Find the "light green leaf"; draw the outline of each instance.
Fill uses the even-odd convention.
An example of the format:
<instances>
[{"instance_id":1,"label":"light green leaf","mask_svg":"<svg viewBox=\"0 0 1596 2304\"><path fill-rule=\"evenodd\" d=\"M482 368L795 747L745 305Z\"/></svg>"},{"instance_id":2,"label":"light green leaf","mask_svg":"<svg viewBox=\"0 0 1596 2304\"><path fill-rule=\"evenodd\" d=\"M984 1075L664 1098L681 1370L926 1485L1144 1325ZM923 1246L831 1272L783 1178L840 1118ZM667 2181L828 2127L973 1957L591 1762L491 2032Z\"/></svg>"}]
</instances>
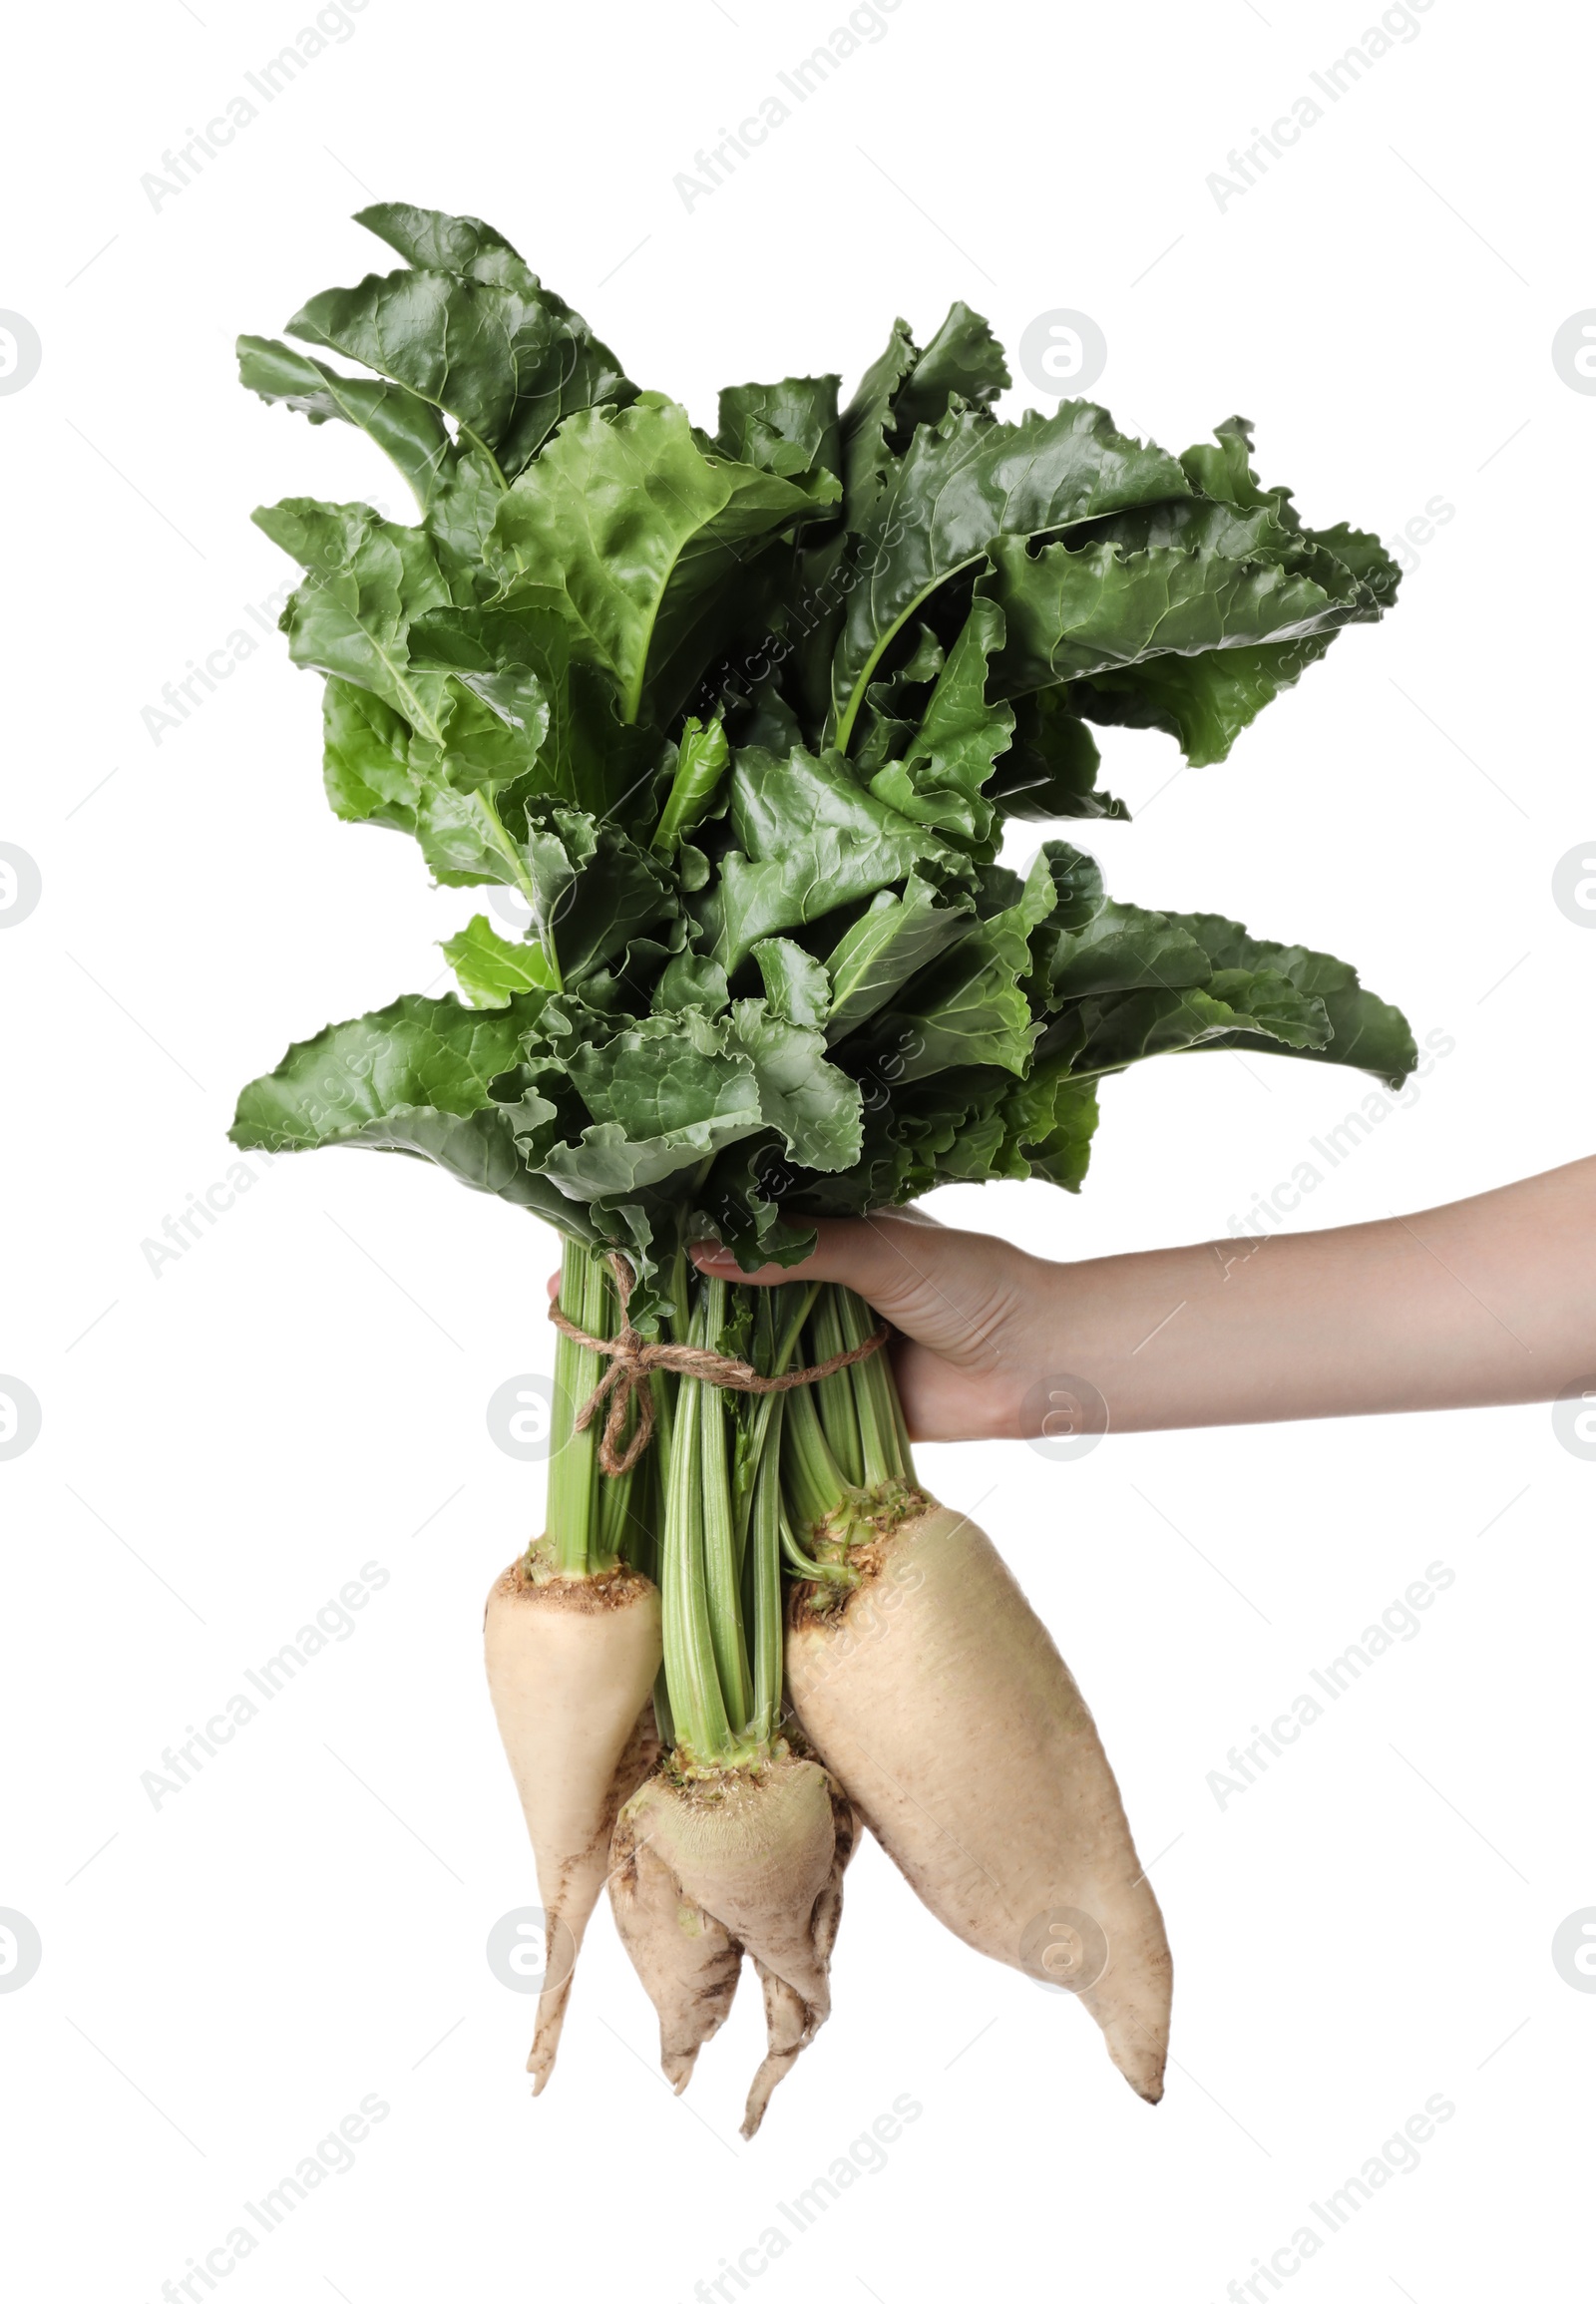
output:
<instances>
[{"instance_id":1,"label":"light green leaf","mask_svg":"<svg viewBox=\"0 0 1596 2304\"><path fill-rule=\"evenodd\" d=\"M505 588L531 583L564 591L586 651L615 678L623 721L635 721L647 707L661 721L679 709L741 612L740 586L746 562L778 535L837 499L838 484L822 473L802 484L704 453L683 410L657 394L646 394L623 411L595 410L575 417L504 498L490 543L490 559Z\"/></svg>"},{"instance_id":2,"label":"light green leaf","mask_svg":"<svg viewBox=\"0 0 1596 2304\"><path fill-rule=\"evenodd\" d=\"M730 750L723 723L717 718L706 726L694 716L686 720L678 742L676 763L666 800L649 846L666 859L674 855L681 842L690 836L709 813L730 763Z\"/></svg>"},{"instance_id":3,"label":"light green leaf","mask_svg":"<svg viewBox=\"0 0 1596 2304\"><path fill-rule=\"evenodd\" d=\"M975 910L973 897L961 888L946 890L917 870L907 876L902 889L883 889L838 943L827 960L832 991L828 1037L836 1043L876 1012L905 984L971 931Z\"/></svg>"},{"instance_id":4,"label":"light green leaf","mask_svg":"<svg viewBox=\"0 0 1596 2304\"><path fill-rule=\"evenodd\" d=\"M252 515L257 526L307 571L307 580L291 595L281 621L293 660L363 686L401 712L416 730L441 744L442 681L410 670L406 642L410 621L449 600L449 591L424 533L393 525L362 505L337 506L306 499L290 499Z\"/></svg>"},{"instance_id":5,"label":"light green leaf","mask_svg":"<svg viewBox=\"0 0 1596 2304\"><path fill-rule=\"evenodd\" d=\"M605 676L573 657L574 634L561 593L526 586L500 606L451 608L424 616L412 628L408 642L413 664L447 674L511 726L541 729L529 792L573 802L598 818L628 808L628 822L649 814L653 771L660 751L659 739L649 731L622 729L615 715L613 687Z\"/></svg>"},{"instance_id":6,"label":"light green leaf","mask_svg":"<svg viewBox=\"0 0 1596 2304\"><path fill-rule=\"evenodd\" d=\"M529 943L512 944L498 935L484 915L476 915L464 930L442 943L440 948L453 967L467 1003L475 1009L506 1007L521 992L554 989L554 973L540 945Z\"/></svg>"},{"instance_id":7,"label":"light green leaf","mask_svg":"<svg viewBox=\"0 0 1596 2304\"><path fill-rule=\"evenodd\" d=\"M762 1118L781 1132L790 1159L808 1169L825 1172L846 1170L858 1160L861 1144L861 1094L855 1080L825 1060L825 1040L822 1030L802 1027L777 1014L766 999L735 1001L730 1016L730 1046L740 1050L753 1064Z\"/></svg>"},{"instance_id":8,"label":"light green leaf","mask_svg":"<svg viewBox=\"0 0 1596 2304\"><path fill-rule=\"evenodd\" d=\"M731 974L759 940L799 927L904 878L915 864L931 856L953 858L934 837L854 785L840 765L796 751L784 761L755 747L737 753L731 785L731 820L745 854L728 853L722 862L720 939L716 954Z\"/></svg>"},{"instance_id":9,"label":"light green leaf","mask_svg":"<svg viewBox=\"0 0 1596 2304\"><path fill-rule=\"evenodd\" d=\"M347 822L370 821L414 835L423 792L423 777L411 758L411 728L401 714L368 689L329 676L323 692L324 781L327 797L336 815Z\"/></svg>"},{"instance_id":10,"label":"light green leaf","mask_svg":"<svg viewBox=\"0 0 1596 2304\"><path fill-rule=\"evenodd\" d=\"M717 450L732 461L795 478L821 468L838 475L841 469L841 443L838 407L839 376L789 378L775 384L749 384L725 388L719 396Z\"/></svg>"},{"instance_id":11,"label":"light green leaf","mask_svg":"<svg viewBox=\"0 0 1596 2304\"><path fill-rule=\"evenodd\" d=\"M656 1017L617 1034L605 1044L575 1047L567 1060L572 1080L596 1119L575 1144L555 1145L546 1156L546 1171L562 1190L582 1199L609 1198L655 1185L684 1168L697 1165L722 1146L759 1130L764 1124L754 1066L745 1054L725 1052L724 1031L691 1009L682 1017Z\"/></svg>"},{"instance_id":12,"label":"light green leaf","mask_svg":"<svg viewBox=\"0 0 1596 2304\"><path fill-rule=\"evenodd\" d=\"M708 1016L716 1016L726 1008L728 998L725 971L713 960L685 950L668 960L655 987L650 1004L653 1013L674 1013L691 1006L700 1007Z\"/></svg>"},{"instance_id":13,"label":"light green leaf","mask_svg":"<svg viewBox=\"0 0 1596 2304\"><path fill-rule=\"evenodd\" d=\"M792 1024L822 1032L827 1025L831 1002L831 980L826 967L789 939L774 938L755 946L752 956L760 971L771 1013Z\"/></svg>"}]
</instances>

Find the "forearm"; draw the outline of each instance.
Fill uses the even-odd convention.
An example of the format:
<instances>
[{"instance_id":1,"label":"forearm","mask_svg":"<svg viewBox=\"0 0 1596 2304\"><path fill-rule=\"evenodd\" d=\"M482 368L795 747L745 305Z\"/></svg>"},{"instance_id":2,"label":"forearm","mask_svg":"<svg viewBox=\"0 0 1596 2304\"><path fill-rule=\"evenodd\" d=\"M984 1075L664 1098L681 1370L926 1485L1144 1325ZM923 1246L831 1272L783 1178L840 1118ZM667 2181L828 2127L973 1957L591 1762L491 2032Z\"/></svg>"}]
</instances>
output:
<instances>
[{"instance_id":1,"label":"forearm","mask_svg":"<svg viewBox=\"0 0 1596 2304\"><path fill-rule=\"evenodd\" d=\"M1111 1429L1127 1430L1478 1405L1548 1398L1596 1368L1596 1158L1468 1200L1412 1216L1332 1231L1218 1243L1049 1268L1045 1351L1057 1372L1087 1379L1107 1400ZM1015 1428L1025 1396L1014 1371Z\"/></svg>"}]
</instances>

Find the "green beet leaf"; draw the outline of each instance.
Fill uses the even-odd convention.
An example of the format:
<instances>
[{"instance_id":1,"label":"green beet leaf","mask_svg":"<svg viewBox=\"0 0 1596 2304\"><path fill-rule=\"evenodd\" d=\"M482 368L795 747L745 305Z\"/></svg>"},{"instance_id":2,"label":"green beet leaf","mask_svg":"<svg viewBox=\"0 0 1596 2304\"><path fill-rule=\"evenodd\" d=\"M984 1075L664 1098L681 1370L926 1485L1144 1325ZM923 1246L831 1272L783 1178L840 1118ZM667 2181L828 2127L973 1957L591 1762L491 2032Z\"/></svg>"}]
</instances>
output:
<instances>
[{"instance_id":1,"label":"green beet leaf","mask_svg":"<svg viewBox=\"0 0 1596 2304\"><path fill-rule=\"evenodd\" d=\"M738 583L745 564L777 537L838 498L838 483L825 472L801 483L707 453L682 410L658 394L647 394L620 412L597 409L574 418L501 503L488 554L505 592L528 582L563 592L585 652L613 676L626 723L648 712L662 722L679 710L744 610Z\"/></svg>"},{"instance_id":2,"label":"green beet leaf","mask_svg":"<svg viewBox=\"0 0 1596 2304\"><path fill-rule=\"evenodd\" d=\"M996 538L1045 536L1126 507L1190 493L1185 476L1172 457L1119 434L1104 411L1088 402L1068 402L1047 418L1028 413L1017 426L994 423L975 410L953 408L937 427L919 427L865 519L859 542L860 579L851 590L832 671L832 713L836 743L846 751L866 685L889 647L913 613L959 571L979 569Z\"/></svg>"},{"instance_id":3,"label":"green beet leaf","mask_svg":"<svg viewBox=\"0 0 1596 2304\"><path fill-rule=\"evenodd\" d=\"M508 243L475 220L388 205L364 211L359 218L404 252L425 247L438 254L451 247L465 259L461 269L418 268L367 277L354 289L332 289L312 298L287 326L289 334L355 359L455 417L465 439L489 453L505 481L515 477L573 412L602 404L621 406L636 395L612 354L559 296L545 289Z\"/></svg>"},{"instance_id":4,"label":"green beet leaf","mask_svg":"<svg viewBox=\"0 0 1596 2304\"><path fill-rule=\"evenodd\" d=\"M1099 1080L1155 1055L1238 1049L1360 1067L1396 1083L1415 1062L1407 1023L1330 955L1258 939L1219 915L1164 913L1107 897L1097 860L1054 837L1016 874L998 860L1006 824L1115 818L1094 730L1167 730L1194 765L1221 760L1261 708L1325 654L1343 624L1376 620L1393 601L1396 574L1376 538L1345 524L1315 529L1253 470L1251 428L1237 417L1179 458L1124 434L1091 402L999 420L1009 370L986 320L958 303L923 348L903 321L850 397L829 373L727 387L711 438L672 399L636 387L591 328L481 219L385 201L360 216L405 267L311 299L281 340L240 338L240 377L265 402L366 433L408 480L420 511L409 528L363 507L292 498L255 518L306 572L282 618L292 660L324 676L324 787L338 817L407 833L440 884L506 889L527 933L480 913L443 945L463 997L408 997L298 1045L240 1097L234 1140L273 1151L352 1143L426 1159L634 1267L633 1313L648 1334L670 1326L685 1242L713 1232L747 1263L800 1261L819 1216L869 1213L947 1184L1037 1177L1076 1191L1092 1154Z\"/></svg>"}]
</instances>

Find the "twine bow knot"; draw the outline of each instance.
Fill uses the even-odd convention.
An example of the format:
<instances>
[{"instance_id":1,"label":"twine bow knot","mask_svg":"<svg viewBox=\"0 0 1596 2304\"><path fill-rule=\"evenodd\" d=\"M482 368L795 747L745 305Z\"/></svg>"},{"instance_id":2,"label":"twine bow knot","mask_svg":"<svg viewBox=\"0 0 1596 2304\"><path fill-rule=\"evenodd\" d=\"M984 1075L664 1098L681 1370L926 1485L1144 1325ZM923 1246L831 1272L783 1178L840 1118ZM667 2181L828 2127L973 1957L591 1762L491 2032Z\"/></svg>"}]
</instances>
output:
<instances>
[{"instance_id":1,"label":"twine bow knot","mask_svg":"<svg viewBox=\"0 0 1596 2304\"><path fill-rule=\"evenodd\" d=\"M655 1427L655 1406L649 1377L657 1369L695 1378L722 1388L757 1394L777 1392L817 1381L876 1352L887 1343L889 1331L884 1323L863 1344L837 1353L823 1361L773 1376L762 1376L747 1361L700 1346L646 1341L630 1321L628 1308L635 1277L627 1260L616 1252L609 1259L620 1311L620 1331L614 1339L595 1338L569 1319L555 1300L548 1316L559 1331L572 1342L606 1358L609 1363L574 1416L574 1430L585 1433L603 1406L604 1418L598 1449L599 1468L611 1478L630 1472L650 1443ZM635 1401L636 1420L628 1440L625 1431Z\"/></svg>"}]
</instances>

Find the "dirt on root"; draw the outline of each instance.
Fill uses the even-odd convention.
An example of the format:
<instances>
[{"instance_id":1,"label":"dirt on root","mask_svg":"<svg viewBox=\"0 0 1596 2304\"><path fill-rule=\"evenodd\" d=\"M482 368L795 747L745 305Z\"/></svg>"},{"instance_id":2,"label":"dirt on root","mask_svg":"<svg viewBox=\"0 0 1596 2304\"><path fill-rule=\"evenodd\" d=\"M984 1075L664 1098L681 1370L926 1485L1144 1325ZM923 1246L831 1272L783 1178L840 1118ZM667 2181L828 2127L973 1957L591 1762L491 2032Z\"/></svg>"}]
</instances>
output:
<instances>
[{"instance_id":1,"label":"dirt on root","mask_svg":"<svg viewBox=\"0 0 1596 2304\"><path fill-rule=\"evenodd\" d=\"M495 1595L582 1615L600 1614L627 1607L652 1589L650 1580L624 1562L597 1575L586 1577L563 1576L538 1559L536 1545L508 1568L493 1587Z\"/></svg>"},{"instance_id":2,"label":"dirt on root","mask_svg":"<svg viewBox=\"0 0 1596 2304\"><path fill-rule=\"evenodd\" d=\"M924 1496L918 1509L869 1541L849 1546L846 1563L858 1576L858 1584L840 1592L833 1584L795 1579L789 1587L788 1620L790 1628L820 1624L829 1628L840 1628L854 1602L862 1603L885 1571L899 1539L913 1532L928 1513L941 1509L935 1497Z\"/></svg>"}]
</instances>

